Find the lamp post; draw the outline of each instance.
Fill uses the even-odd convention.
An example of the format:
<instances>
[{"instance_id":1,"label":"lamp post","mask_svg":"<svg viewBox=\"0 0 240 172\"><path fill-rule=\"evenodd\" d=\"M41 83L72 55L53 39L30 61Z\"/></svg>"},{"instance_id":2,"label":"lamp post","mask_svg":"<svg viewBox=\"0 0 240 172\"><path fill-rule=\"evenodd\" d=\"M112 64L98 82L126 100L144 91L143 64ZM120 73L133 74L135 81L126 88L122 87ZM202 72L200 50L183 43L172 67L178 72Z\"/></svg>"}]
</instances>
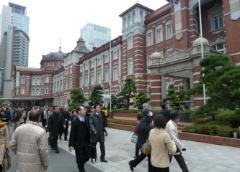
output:
<instances>
[{"instance_id":1,"label":"lamp post","mask_svg":"<svg viewBox=\"0 0 240 172\"><path fill-rule=\"evenodd\" d=\"M201 45L201 57L203 60L204 56L203 43L202 39L203 41L203 36L202 25L202 21L201 6L201 0L198 0L199 10L199 19L200 31ZM203 94L204 106L206 103L206 87L204 83L203 84ZM204 73L202 75L204 78Z\"/></svg>"},{"instance_id":2,"label":"lamp post","mask_svg":"<svg viewBox=\"0 0 240 172\"><path fill-rule=\"evenodd\" d=\"M110 71L109 78L110 76L109 83L109 88L110 86L109 90L110 98L109 99L110 105L109 109L110 107L109 112L110 110L110 116L112 112L112 106L111 97L111 93L112 79L112 51L111 38L110 40L110 59L109 66L110 64L109 71Z\"/></svg>"}]
</instances>

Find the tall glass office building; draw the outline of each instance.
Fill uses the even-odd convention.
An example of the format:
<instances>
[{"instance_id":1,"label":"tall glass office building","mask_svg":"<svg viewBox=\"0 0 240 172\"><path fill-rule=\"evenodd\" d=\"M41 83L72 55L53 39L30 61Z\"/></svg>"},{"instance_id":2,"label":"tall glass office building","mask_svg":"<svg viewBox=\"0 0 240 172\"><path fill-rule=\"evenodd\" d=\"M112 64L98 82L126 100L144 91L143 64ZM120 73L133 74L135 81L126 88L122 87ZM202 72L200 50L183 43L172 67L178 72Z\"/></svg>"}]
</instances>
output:
<instances>
[{"instance_id":1,"label":"tall glass office building","mask_svg":"<svg viewBox=\"0 0 240 172\"><path fill-rule=\"evenodd\" d=\"M110 41L111 39L111 29L103 26L97 25L92 23L88 23L88 24L81 28L81 37L84 39L86 47L90 50L94 49L92 48L94 47L98 47Z\"/></svg>"},{"instance_id":2,"label":"tall glass office building","mask_svg":"<svg viewBox=\"0 0 240 172\"><path fill-rule=\"evenodd\" d=\"M29 18L27 15L26 7L17 4L11 3L9 3L8 6L3 6L2 15L3 31L7 31L8 30L8 26L11 25L15 27L20 30L24 31L28 36L29 34Z\"/></svg>"}]
</instances>

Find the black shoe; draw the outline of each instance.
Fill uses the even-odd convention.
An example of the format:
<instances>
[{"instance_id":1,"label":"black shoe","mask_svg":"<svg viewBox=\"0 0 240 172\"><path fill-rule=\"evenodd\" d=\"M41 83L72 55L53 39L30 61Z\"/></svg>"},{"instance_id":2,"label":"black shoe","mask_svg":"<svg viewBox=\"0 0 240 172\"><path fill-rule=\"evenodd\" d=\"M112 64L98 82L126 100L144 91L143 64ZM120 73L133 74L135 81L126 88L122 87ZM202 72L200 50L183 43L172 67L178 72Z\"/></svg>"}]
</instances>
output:
<instances>
[{"instance_id":1,"label":"black shoe","mask_svg":"<svg viewBox=\"0 0 240 172\"><path fill-rule=\"evenodd\" d=\"M133 161L129 161L129 163L128 163L131 171L134 171L134 167L131 162Z\"/></svg>"},{"instance_id":2,"label":"black shoe","mask_svg":"<svg viewBox=\"0 0 240 172\"><path fill-rule=\"evenodd\" d=\"M56 153L59 154L60 153L59 150L56 150Z\"/></svg>"},{"instance_id":3,"label":"black shoe","mask_svg":"<svg viewBox=\"0 0 240 172\"><path fill-rule=\"evenodd\" d=\"M107 163L108 161L106 159L102 159L99 161Z\"/></svg>"}]
</instances>

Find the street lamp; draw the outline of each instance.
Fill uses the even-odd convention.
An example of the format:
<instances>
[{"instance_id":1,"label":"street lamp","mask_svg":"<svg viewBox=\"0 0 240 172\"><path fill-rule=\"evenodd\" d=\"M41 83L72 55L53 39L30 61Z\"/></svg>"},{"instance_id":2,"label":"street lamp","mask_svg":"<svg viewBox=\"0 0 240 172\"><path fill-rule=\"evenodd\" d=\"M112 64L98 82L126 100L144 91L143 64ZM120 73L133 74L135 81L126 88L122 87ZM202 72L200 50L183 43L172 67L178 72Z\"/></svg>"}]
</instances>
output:
<instances>
[{"instance_id":1,"label":"street lamp","mask_svg":"<svg viewBox=\"0 0 240 172\"><path fill-rule=\"evenodd\" d=\"M203 50L204 52L203 47L203 40L202 42L203 38L202 24L202 20L201 7L201 0L198 0L199 10L199 17L200 31L201 45L201 56L202 60L204 57L203 52L204 54ZM204 106L206 103L206 87L204 83L203 84L203 92ZM204 73L202 75L204 78Z\"/></svg>"}]
</instances>

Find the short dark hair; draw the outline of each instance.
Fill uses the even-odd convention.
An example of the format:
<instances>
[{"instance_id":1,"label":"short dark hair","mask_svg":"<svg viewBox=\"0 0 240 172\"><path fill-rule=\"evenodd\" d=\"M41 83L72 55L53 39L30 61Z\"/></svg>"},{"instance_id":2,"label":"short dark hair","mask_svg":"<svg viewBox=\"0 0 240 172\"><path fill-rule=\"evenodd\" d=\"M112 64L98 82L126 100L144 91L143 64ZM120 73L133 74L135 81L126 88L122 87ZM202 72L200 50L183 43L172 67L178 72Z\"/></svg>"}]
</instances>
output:
<instances>
[{"instance_id":1,"label":"short dark hair","mask_svg":"<svg viewBox=\"0 0 240 172\"><path fill-rule=\"evenodd\" d=\"M180 116L181 115L177 112L173 112L171 113L170 114L170 118L171 120L175 120L179 118Z\"/></svg>"},{"instance_id":2,"label":"short dark hair","mask_svg":"<svg viewBox=\"0 0 240 172\"><path fill-rule=\"evenodd\" d=\"M31 110L29 113L29 120L36 122L38 121L41 116L41 112L37 110Z\"/></svg>"},{"instance_id":3,"label":"short dark hair","mask_svg":"<svg viewBox=\"0 0 240 172\"><path fill-rule=\"evenodd\" d=\"M99 104L95 104L94 107L95 110L97 106L100 106L101 109L101 105Z\"/></svg>"},{"instance_id":4,"label":"short dark hair","mask_svg":"<svg viewBox=\"0 0 240 172\"><path fill-rule=\"evenodd\" d=\"M153 121L154 123L154 127L161 128L165 128L166 124L166 120L164 116L159 114L158 114L154 117Z\"/></svg>"}]
</instances>

